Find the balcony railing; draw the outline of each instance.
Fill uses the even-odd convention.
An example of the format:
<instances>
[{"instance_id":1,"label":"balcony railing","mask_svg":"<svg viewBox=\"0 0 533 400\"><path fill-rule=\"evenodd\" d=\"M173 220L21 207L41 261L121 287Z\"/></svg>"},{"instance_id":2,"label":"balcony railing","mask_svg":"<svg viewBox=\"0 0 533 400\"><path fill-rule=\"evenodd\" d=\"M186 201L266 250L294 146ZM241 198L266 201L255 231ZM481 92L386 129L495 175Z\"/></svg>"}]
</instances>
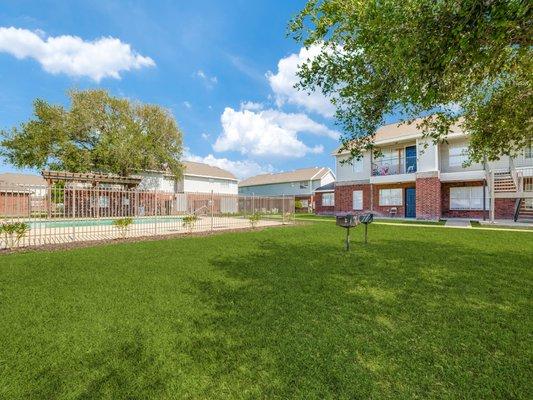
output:
<instances>
[{"instance_id":1,"label":"balcony railing","mask_svg":"<svg viewBox=\"0 0 533 400\"><path fill-rule=\"evenodd\" d=\"M372 176L383 176L414 173L417 171L416 157L409 157L403 158L397 158L377 160L372 163Z\"/></svg>"}]
</instances>

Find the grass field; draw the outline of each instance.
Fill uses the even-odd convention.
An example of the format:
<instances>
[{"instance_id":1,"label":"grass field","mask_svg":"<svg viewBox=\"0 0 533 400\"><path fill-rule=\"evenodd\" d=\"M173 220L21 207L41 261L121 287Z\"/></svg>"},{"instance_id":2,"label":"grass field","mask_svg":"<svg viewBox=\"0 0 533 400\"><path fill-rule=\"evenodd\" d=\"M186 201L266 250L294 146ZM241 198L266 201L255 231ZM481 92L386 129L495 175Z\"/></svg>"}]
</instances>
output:
<instances>
[{"instance_id":1,"label":"grass field","mask_svg":"<svg viewBox=\"0 0 533 400\"><path fill-rule=\"evenodd\" d=\"M361 245L362 228L353 231L351 253L342 252L343 231L333 224L315 223L310 225L203 237L110 245L56 252L32 252L0 256L0 399L448 399L529 399L533 397L532 300L533 233L372 225L369 230L369 245Z\"/></svg>"}]
</instances>

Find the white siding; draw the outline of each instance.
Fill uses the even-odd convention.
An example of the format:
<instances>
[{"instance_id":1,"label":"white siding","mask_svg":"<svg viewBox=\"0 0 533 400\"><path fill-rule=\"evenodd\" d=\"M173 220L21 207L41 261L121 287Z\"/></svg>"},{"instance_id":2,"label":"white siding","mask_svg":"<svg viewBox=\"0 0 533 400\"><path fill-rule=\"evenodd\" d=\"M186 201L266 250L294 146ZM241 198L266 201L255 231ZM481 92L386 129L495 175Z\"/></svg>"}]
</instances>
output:
<instances>
[{"instance_id":1,"label":"white siding","mask_svg":"<svg viewBox=\"0 0 533 400\"><path fill-rule=\"evenodd\" d=\"M212 190L214 193L227 194L237 194L238 192L237 182L229 180L214 178L208 178L192 176L187 176L186 174L184 181L183 190L184 192L203 193L211 193Z\"/></svg>"},{"instance_id":2,"label":"white siding","mask_svg":"<svg viewBox=\"0 0 533 400\"><path fill-rule=\"evenodd\" d=\"M338 182L349 181L364 180L368 180L370 177L371 166L371 162L370 153L366 152L363 156L362 161L363 167L361 172L355 172L352 163L342 163L342 161L347 160L349 156L345 155L336 156L336 174Z\"/></svg>"},{"instance_id":3,"label":"white siding","mask_svg":"<svg viewBox=\"0 0 533 400\"><path fill-rule=\"evenodd\" d=\"M438 171L439 167L439 156L438 145L434 144L432 139L417 139L417 172L423 172Z\"/></svg>"}]
</instances>

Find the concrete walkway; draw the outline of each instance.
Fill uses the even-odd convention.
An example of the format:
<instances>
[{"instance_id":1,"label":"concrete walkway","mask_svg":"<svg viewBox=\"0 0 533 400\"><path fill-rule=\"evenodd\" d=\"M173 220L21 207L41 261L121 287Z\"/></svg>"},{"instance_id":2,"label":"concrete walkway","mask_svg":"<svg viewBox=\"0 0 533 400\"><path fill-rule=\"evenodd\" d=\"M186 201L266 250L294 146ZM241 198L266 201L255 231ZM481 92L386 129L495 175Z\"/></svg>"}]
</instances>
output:
<instances>
[{"instance_id":1,"label":"concrete walkway","mask_svg":"<svg viewBox=\"0 0 533 400\"><path fill-rule=\"evenodd\" d=\"M470 220L456 219L447 219L445 225L445 227L458 228L471 228L471 225Z\"/></svg>"}]
</instances>

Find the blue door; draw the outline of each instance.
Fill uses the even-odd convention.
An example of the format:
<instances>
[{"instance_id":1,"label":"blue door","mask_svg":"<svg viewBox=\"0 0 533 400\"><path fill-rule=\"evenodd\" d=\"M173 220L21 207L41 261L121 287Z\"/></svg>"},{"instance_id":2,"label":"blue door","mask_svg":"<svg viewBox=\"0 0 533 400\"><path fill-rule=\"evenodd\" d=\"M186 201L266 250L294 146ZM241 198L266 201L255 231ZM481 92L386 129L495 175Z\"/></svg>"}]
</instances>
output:
<instances>
[{"instance_id":1,"label":"blue door","mask_svg":"<svg viewBox=\"0 0 533 400\"><path fill-rule=\"evenodd\" d=\"M405 163L405 173L413 173L417 171L416 149L416 146L410 146L405 148L405 154L406 158Z\"/></svg>"},{"instance_id":2,"label":"blue door","mask_svg":"<svg viewBox=\"0 0 533 400\"><path fill-rule=\"evenodd\" d=\"M416 216L416 189L414 188L406 188L405 191L405 217L408 218L415 218Z\"/></svg>"}]
</instances>

